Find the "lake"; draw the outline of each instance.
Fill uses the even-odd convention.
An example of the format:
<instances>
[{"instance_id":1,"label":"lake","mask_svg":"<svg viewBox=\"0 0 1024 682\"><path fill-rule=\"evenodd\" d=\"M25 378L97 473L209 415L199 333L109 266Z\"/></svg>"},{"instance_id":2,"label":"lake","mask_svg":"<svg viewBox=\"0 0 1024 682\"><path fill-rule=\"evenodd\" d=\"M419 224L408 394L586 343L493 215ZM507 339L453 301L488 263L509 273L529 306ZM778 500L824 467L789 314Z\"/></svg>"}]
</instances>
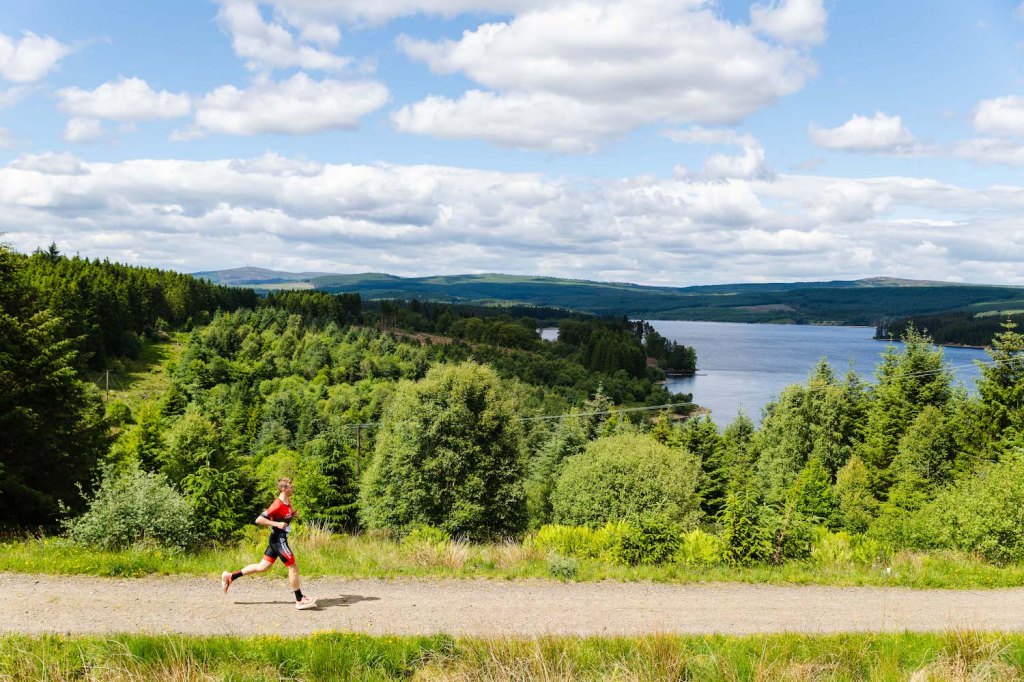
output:
<instances>
[{"instance_id":1,"label":"lake","mask_svg":"<svg viewBox=\"0 0 1024 682\"><path fill-rule=\"evenodd\" d=\"M694 402L711 410L713 418L723 428L742 411L759 423L762 408L787 385L804 382L820 358L826 357L841 378L850 365L867 381L874 381L874 371L888 343L873 340L874 328L797 325L784 325L650 320L655 329L665 337L697 349L698 376L668 379L667 388L674 393L692 393ZM967 348L943 348L946 361L958 379L971 389L980 373L973 361L990 359L983 350ZM545 330L544 338L554 338L550 330Z\"/></svg>"}]
</instances>

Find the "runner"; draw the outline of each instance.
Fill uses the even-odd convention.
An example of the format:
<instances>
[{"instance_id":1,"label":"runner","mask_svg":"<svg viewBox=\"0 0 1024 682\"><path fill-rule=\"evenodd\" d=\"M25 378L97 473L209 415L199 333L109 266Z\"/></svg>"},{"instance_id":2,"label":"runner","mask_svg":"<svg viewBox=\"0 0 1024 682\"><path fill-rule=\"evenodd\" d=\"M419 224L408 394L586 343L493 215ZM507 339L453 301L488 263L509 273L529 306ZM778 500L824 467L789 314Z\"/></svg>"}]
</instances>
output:
<instances>
[{"instance_id":1,"label":"runner","mask_svg":"<svg viewBox=\"0 0 1024 682\"><path fill-rule=\"evenodd\" d=\"M277 558L281 558L288 571L288 578L296 599L296 609L303 610L316 607L316 600L302 594L295 557L288 545L287 536L290 531L290 523L298 514L291 509L291 495L294 489L290 478L282 478L277 483L279 494L270 507L256 518L255 523L262 526L267 526L271 528L269 545L262 560L257 564L251 564L234 573L227 571L222 572L222 587L225 594L234 581L245 575L264 572L270 569Z\"/></svg>"}]
</instances>

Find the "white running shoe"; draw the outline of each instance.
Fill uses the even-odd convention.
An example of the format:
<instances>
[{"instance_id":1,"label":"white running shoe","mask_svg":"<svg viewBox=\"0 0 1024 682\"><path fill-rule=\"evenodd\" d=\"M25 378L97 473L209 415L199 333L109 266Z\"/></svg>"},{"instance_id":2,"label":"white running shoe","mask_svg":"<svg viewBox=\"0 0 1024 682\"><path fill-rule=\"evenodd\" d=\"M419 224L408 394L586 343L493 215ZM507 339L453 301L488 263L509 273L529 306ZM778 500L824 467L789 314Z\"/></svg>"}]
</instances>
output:
<instances>
[{"instance_id":1,"label":"white running shoe","mask_svg":"<svg viewBox=\"0 0 1024 682\"><path fill-rule=\"evenodd\" d=\"M299 601L297 601L295 606L297 610L304 610L314 608L316 605L316 600L311 598L307 596L303 596L303 598Z\"/></svg>"},{"instance_id":2,"label":"white running shoe","mask_svg":"<svg viewBox=\"0 0 1024 682\"><path fill-rule=\"evenodd\" d=\"M232 575L229 571L224 571L221 575L223 592L226 594L233 581L232 579Z\"/></svg>"}]
</instances>

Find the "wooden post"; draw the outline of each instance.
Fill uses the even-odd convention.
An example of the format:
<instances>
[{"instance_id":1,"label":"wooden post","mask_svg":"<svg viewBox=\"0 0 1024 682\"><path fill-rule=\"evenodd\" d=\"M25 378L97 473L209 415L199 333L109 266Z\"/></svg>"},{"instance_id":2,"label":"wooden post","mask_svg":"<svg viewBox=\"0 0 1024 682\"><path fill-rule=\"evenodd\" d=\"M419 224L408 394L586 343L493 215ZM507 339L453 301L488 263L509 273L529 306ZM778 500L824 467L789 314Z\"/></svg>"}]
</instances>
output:
<instances>
[{"instance_id":1,"label":"wooden post","mask_svg":"<svg viewBox=\"0 0 1024 682\"><path fill-rule=\"evenodd\" d=\"M361 455L361 426L357 426L357 450L356 471L357 479L360 475Z\"/></svg>"}]
</instances>

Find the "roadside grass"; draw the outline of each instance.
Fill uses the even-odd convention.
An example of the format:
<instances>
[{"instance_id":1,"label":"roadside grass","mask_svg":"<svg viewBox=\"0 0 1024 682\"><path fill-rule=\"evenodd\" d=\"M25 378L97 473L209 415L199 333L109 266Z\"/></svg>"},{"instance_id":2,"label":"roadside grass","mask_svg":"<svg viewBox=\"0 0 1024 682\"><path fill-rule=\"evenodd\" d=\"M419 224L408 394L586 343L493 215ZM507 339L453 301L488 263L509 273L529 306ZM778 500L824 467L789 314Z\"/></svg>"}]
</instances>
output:
<instances>
[{"instance_id":1,"label":"roadside grass","mask_svg":"<svg viewBox=\"0 0 1024 682\"><path fill-rule=\"evenodd\" d=\"M0 680L44 679L59 682L74 680L417 680L421 681L620 680L891 680L1024 680L1024 635L957 631L944 634L855 634L815 636L783 634L739 637L654 635L628 638L545 637L529 639L457 639L444 635L409 637L377 637L359 634L321 633L299 638L263 637L249 638L123 635L74 637L62 635L0 637Z\"/></svg>"},{"instance_id":2,"label":"roadside grass","mask_svg":"<svg viewBox=\"0 0 1024 682\"><path fill-rule=\"evenodd\" d=\"M458 541L440 543L400 542L379 536L334 534L299 527L292 536L302 573L308 577L335 576L350 578L460 578L517 579L539 578L581 581L646 581L683 584L718 582L807 585L969 589L1024 586L1024 565L996 566L966 554L951 552L922 553L900 552L882 564L789 562L779 566L730 567L725 565L693 566L677 563L631 566L600 559L570 558L544 553L529 542L476 545ZM196 552L181 553L155 548L139 547L117 551L105 551L73 544L62 538L12 540L0 544L0 572L129 577L152 575L184 575L218 577L223 570L236 569L259 560L266 545L266 536L253 527L238 544Z\"/></svg>"}]
</instances>

